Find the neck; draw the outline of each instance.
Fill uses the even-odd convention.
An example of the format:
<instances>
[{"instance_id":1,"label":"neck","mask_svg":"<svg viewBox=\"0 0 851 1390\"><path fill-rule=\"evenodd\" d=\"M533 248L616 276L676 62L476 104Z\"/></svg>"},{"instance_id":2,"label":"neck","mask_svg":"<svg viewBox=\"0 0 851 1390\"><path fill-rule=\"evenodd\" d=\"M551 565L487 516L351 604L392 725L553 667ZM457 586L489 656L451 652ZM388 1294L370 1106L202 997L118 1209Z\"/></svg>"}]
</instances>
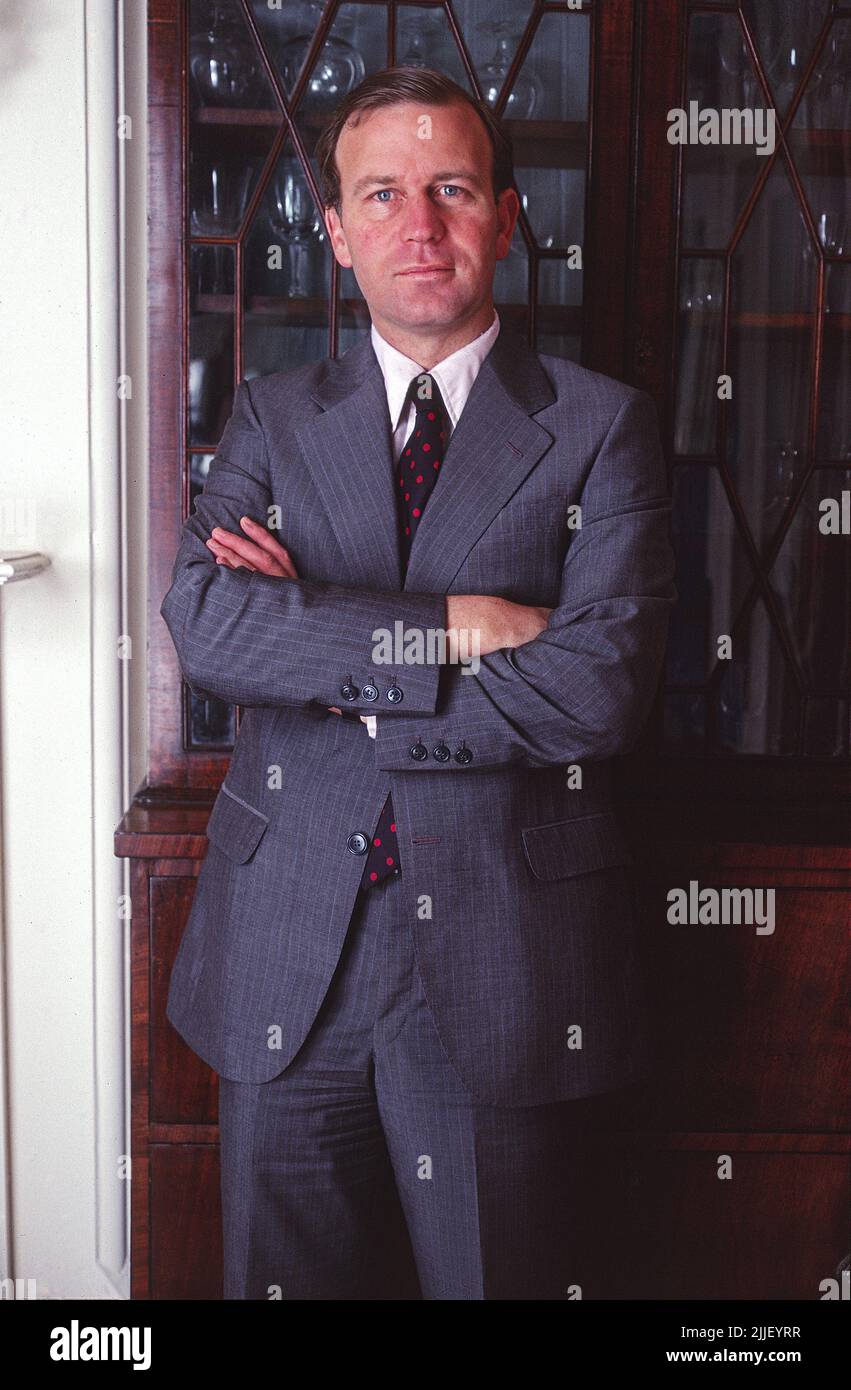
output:
<instances>
[{"instance_id":1,"label":"neck","mask_svg":"<svg viewBox=\"0 0 851 1390\"><path fill-rule=\"evenodd\" d=\"M374 314L372 320L377 330L388 343L427 371L453 353L479 336L489 328L494 319L494 307L492 301L488 306L483 306L469 319L449 329L439 329L433 333L408 329Z\"/></svg>"}]
</instances>

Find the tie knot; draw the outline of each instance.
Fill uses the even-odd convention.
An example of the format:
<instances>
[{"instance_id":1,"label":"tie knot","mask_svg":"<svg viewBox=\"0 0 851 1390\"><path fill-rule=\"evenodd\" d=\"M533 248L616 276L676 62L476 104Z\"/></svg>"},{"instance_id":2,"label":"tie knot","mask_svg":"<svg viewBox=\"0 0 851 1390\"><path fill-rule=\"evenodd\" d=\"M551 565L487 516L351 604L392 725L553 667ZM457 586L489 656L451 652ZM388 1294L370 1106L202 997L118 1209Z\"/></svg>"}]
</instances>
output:
<instances>
[{"instance_id":1,"label":"tie knot","mask_svg":"<svg viewBox=\"0 0 851 1390\"><path fill-rule=\"evenodd\" d=\"M413 401L418 416L429 416L429 412L435 412L435 418L442 421L447 413L436 378L430 372L422 372L411 380L408 391L408 399Z\"/></svg>"}]
</instances>

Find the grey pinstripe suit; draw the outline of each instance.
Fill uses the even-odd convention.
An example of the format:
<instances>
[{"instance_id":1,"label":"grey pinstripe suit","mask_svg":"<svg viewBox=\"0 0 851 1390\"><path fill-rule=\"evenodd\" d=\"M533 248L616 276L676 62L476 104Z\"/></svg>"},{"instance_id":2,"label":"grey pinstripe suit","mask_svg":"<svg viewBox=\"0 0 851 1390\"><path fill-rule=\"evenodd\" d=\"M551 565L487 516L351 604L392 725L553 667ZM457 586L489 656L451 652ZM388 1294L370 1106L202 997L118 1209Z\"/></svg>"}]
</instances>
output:
<instances>
[{"instance_id":1,"label":"grey pinstripe suit","mask_svg":"<svg viewBox=\"0 0 851 1390\"><path fill-rule=\"evenodd\" d=\"M281 1074L308 1036L341 955L364 861L348 847L354 833L370 836L389 790L396 809L402 867L399 907L412 932L419 974L442 1045L467 1090L481 1104L522 1107L583 1097L628 1083L646 1067L646 1043L626 847L610 802L610 760L631 747L647 716L660 669L674 587L667 484L652 402L646 395L560 358L535 354L504 324L471 389L414 543L403 588L396 534L393 464L383 377L368 338L340 357L241 384L205 488L185 529L162 610L190 685L247 708L230 767L209 819L209 848L171 979L167 1016L191 1047L226 1080L259 1084ZM477 675L452 665L373 662L374 629L443 629L446 593L491 594L555 609L535 642L483 656ZM204 542L216 524L237 532L243 513L263 522L274 503L282 508L280 538L293 555L300 582L218 567ZM350 702L356 714L379 713L377 738L329 711L349 677L359 692L372 681L380 698ZM464 740L472 761L434 759L439 742L454 752ZM582 767L582 790L569 788L566 766ZM581 504L581 529L569 528L567 508ZM429 756L416 762L410 748L422 740ZM386 695L394 683L403 697L394 705Z\"/></svg>"}]
</instances>

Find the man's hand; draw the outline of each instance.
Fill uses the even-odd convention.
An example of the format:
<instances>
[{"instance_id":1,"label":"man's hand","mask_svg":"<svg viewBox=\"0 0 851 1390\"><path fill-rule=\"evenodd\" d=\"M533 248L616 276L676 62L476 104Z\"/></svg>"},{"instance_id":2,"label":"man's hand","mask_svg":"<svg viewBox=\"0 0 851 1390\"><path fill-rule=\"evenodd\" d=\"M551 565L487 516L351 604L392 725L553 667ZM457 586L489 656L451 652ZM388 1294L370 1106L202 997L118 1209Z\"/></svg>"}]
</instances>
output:
<instances>
[{"instance_id":1,"label":"man's hand","mask_svg":"<svg viewBox=\"0 0 851 1390\"><path fill-rule=\"evenodd\" d=\"M447 597L447 634L454 630L457 639L460 629L479 632L479 653L483 655L505 648L517 647L533 640L546 628L551 608L519 604L499 597L486 595L451 595ZM296 580L298 576L288 552L263 525L246 516L239 521L247 536L242 536L219 527L214 528L206 544L219 562L234 570L241 567L275 577ZM339 707L329 707L330 711L342 715Z\"/></svg>"},{"instance_id":2,"label":"man's hand","mask_svg":"<svg viewBox=\"0 0 851 1390\"><path fill-rule=\"evenodd\" d=\"M486 595L448 595L447 600L447 633L455 632L457 640L460 629L479 632L479 654L484 655L501 649L521 646L537 637L546 627L551 608L519 604L499 597ZM471 650L469 644L460 650Z\"/></svg>"},{"instance_id":3,"label":"man's hand","mask_svg":"<svg viewBox=\"0 0 851 1390\"><path fill-rule=\"evenodd\" d=\"M216 557L218 563L224 564L231 569L242 567L276 577L299 579L288 552L263 525L254 521L248 515L239 519L247 538L218 527L214 528L209 539L205 543Z\"/></svg>"},{"instance_id":4,"label":"man's hand","mask_svg":"<svg viewBox=\"0 0 851 1390\"><path fill-rule=\"evenodd\" d=\"M249 539L216 526L213 530L211 536L205 543L215 556L218 564L223 564L232 569L243 567L272 576L295 580L298 576L288 552L270 533L266 527L246 516L239 520ZM341 715L342 711L337 707L328 707L330 711Z\"/></svg>"}]
</instances>

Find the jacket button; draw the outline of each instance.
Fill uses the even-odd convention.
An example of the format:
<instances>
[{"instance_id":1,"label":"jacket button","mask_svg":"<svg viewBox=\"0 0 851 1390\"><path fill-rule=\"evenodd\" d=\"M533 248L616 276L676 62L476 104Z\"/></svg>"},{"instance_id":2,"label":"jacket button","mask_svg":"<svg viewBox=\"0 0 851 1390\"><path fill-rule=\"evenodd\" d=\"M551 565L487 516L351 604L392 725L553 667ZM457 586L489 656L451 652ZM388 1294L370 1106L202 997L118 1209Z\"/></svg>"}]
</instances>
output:
<instances>
[{"instance_id":1,"label":"jacket button","mask_svg":"<svg viewBox=\"0 0 851 1390\"><path fill-rule=\"evenodd\" d=\"M454 756L456 761L460 764L465 765L469 764L472 760L473 756L472 751L462 745L456 752Z\"/></svg>"},{"instance_id":2,"label":"jacket button","mask_svg":"<svg viewBox=\"0 0 851 1390\"><path fill-rule=\"evenodd\" d=\"M373 684L366 684L361 691L361 696L364 701L374 701L378 699L379 693L378 689Z\"/></svg>"},{"instance_id":3,"label":"jacket button","mask_svg":"<svg viewBox=\"0 0 851 1390\"><path fill-rule=\"evenodd\" d=\"M403 700L403 693L400 687L393 685L387 690L386 695L389 702L397 703Z\"/></svg>"},{"instance_id":4,"label":"jacket button","mask_svg":"<svg viewBox=\"0 0 851 1390\"><path fill-rule=\"evenodd\" d=\"M347 848L351 854L361 855L367 852L368 846L368 839L362 832L356 832L349 836L347 842Z\"/></svg>"},{"instance_id":5,"label":"jacket button","mask_svg":"<svg viewBox=\"0 0 851 1390\"><path fill-rule=\"evenodd\" d=\"M434 747L432 751L434 757L437 761L442 763L447 761L450 757L450 750L445 744L441 744Z\"/></svg>"},{"instance_id":6,"label":"jacket button","mask_svg":"<svg viewBox=\"0 0 851 1390\"><path fill-rule=\"evenodd\" d=\"M421 761L427 758L428 754L427 748L421 743L418 743L410 748L410 755L414 760Z\"/></svg>"},{"instance_id":7,"label":"jacket button","mask_svg":"<svg viewBox=\"0 0 851 1390\"><path fill-rule=\"evenodd\" d=\"M341 687L340 692L341 696L348 701L355 701L358 697L359 692L357 687L350 683L347 683Z\"/></svg>"}]
</instances>

